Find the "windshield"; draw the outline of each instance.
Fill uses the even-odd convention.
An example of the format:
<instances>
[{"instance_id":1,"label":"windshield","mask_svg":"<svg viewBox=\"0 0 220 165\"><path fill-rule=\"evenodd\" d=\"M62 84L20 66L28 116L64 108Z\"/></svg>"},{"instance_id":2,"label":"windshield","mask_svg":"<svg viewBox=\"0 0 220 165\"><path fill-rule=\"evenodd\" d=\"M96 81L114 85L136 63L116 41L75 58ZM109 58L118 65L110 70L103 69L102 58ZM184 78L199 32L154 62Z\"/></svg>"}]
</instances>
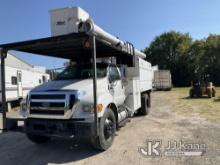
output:
<instances>
[{"instance_id":1,"label":"windshield","mask_svg":"<svg viewBox=\"0 0 220 165\"><path fill-rule=\"evenodd\" d=\"M69 66L62 72L57 76L56 80L62 80L79 79L88 79L93 77L93 68L92 64L74 64L76 65L71 65ZM97 78L102 78L106 76L107 72L107 65L105 64L97 64Z\"/></svg>"}]
</instances>

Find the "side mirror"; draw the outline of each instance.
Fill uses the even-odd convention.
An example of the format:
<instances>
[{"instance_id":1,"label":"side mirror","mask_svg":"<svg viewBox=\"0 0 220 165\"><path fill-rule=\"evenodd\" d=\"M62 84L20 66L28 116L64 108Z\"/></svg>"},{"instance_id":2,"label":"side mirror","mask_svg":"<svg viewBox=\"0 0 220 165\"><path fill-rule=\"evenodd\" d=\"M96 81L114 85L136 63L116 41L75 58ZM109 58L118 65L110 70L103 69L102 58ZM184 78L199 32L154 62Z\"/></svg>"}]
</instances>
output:
<instances>
[{"instance_id":1,"label":"side mirror","mask_svg":"<svg viewBox=\"0 0 220 165\"><path fill-rule=\"evenodd\" d=\"M116 78L112 76L108 76L110 77L108 78L110 83L112 84L113 83L116 81Z\"/></svg>"}]
</instances>

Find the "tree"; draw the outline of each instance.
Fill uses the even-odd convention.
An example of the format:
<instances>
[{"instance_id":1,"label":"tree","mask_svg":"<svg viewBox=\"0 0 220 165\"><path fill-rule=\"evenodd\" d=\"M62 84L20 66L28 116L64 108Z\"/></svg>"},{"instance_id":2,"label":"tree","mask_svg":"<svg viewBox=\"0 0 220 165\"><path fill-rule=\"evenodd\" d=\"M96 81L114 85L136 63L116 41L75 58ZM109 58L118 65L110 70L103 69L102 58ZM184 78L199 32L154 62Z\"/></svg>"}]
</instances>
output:
<instances>
[{"instance_id":1,"label":"tree","mask_svg":"<svg viewBox=\"0 0 220 165\"><path fill-rule=\"evenodd\" d=\"M198 40L194 41L190 48L189 49L187 53L188 53L188 66L190 69L190 73L189 77L193 80L197 80L202 78L200 77L203 77L204 71L204 64L202 64L202 59L205 55L205 50L206 40L204 39L202 40Z\"/></svg>"},{"instance_id":2,"label":"tree","mask_svg":"<svg viewBox=\"0 0 220 165\"><path fill-rule=\"evenodd\" d=\"M205 52L201 59L201 64L204 68L203 75L206 76L212 81L216 84L220 84L220 75L219 77L220 69L220 35L216 35L210 34L206 40L205 48Z\"/></svg>"},{"instance_id":3,"label":"tree","mask_svg":"<svg viewBox=\"0 0 220 165\"><path fill-rule=\"evenodd\" d=\"M200 40L195 41L192 45L188 52L190 56L191 60L192 69L194 76L195 77L202 80L205 80L214 82L216 84L220 84L220 79L219 75L220 69L219 67L220 63L220 36L218 35L216 35L210 34L206 39Z\"/></svg>"},{"instance_id":4,"label":"tree","mask_svg":"<svg viewBox=\"0 0 220 165\"><path fill-rule=\"evenodd\" d=\"M173 31L170 32L164 33L157 37L153 41L148 48L145 48L146 58L149 61L154 65L159 65L160 70L161 69L168 69L171 71L173 84L179 86L183 86L190 83L190 79L188 75L190 73L190 69L188 65L188 51L192 44L192 39L189 35L188 33L181 33Z\"/></svg>"}]
</instances>

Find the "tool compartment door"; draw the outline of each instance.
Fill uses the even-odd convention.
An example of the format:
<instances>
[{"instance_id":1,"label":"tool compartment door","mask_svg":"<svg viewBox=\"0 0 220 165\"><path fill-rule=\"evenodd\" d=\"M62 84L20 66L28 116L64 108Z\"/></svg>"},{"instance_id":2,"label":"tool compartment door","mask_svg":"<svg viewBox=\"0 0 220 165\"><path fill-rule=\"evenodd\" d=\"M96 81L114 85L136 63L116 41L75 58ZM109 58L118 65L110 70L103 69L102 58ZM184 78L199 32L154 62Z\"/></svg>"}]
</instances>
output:
<instances>
[{"instance_id":1,"label":"tool compartment door","mask_svg":"<svg viewBox=\"0 0 220 165\"><path fill-rule=\"evenodd\" d=\"M139 80L137 79L132 78L128 80L128 85L126 87L126 95L127 97L125 101L125 105L131 109L129 110L135 111L141 107L141 103L140 88Z\"/></svg>"}]
</instances>

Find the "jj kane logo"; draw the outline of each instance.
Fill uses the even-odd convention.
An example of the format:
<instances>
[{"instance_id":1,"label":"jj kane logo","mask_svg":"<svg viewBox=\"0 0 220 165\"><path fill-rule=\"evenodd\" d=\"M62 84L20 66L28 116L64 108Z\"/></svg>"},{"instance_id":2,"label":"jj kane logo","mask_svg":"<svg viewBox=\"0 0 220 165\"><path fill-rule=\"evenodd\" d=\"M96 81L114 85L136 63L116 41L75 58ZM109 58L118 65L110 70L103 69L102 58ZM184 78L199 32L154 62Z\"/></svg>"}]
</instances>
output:
<instances>
[{"instance_id":1,"label":"jj kane logo","mask_svg":"<svg viewBox=\"0 0 220 165\"><path fill-rule=\"evenodd\" d=\"M150 156L152 157L163 156L161 155L168 156L203 156L206 152L206 144L202 143L188 143L184 141L180 140L181 141L171 140L173 141L168 141L167 145L163 148L162 147L162 141L160 140L147 140L146 142L146 146L144 147L139 147L138 151L142 155L146 157Z\"/></svg>"},{"instance_id":2,"label":"jj kane logo","mask_svg":"<svg viewBox=\"0 0 220 165\"><path fill-rule=\"evenodd\" d=\"M161 150L160 150L162 142L161 144L161 140L147 140L146 142L146 146L144 147L139 147L139 152L144 156L151 156L155 157L157 156L161 156Z\"/></svg>"}]
</instances>

